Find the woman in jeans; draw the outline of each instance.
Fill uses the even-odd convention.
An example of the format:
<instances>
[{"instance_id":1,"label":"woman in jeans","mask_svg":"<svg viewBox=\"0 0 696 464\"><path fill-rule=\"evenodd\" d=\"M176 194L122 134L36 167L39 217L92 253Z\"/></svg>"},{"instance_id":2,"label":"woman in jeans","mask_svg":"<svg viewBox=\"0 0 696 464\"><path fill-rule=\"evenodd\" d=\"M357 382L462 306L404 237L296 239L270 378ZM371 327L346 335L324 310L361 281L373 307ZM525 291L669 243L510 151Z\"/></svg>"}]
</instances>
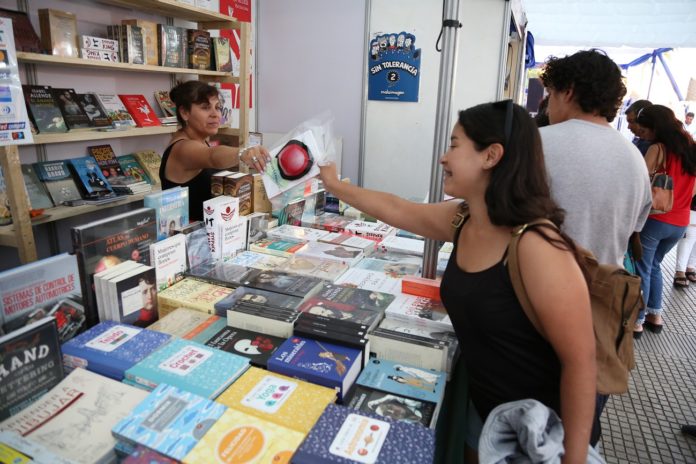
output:
<instances>
[{"instance_id":1,"label":"woman in jeans","mask_svg":"<svg viewBox=\"0 0 696 464\"><path fill-rule=\"evenodd\" d=\"M637 339L642 334L644 326L655 333L660 333L664 324L662 317L662 280L661 263L664 257L676 244L683 235L690 221L690 205L694 192L694 184L696 172L696 147L693 140L684 130L681 123L676 119L672 110L662 105L653 105L639 111L637 115L637 123L645 129L646 137L653 142L646 154L645 159L650 174L663 169L673 178L674 200L672 210L666 213L651 215L640 234L643 251L642 259L636 265L637 271L642 280L641 287L646 307L640 311L634 330L634 335Z\"/></svg>"},{"instance_id":2,"label":"woman in jeans","mask_svg":"<svg viewBox=\"0 0 696 464\"><path fill-rule=\"evenodd\" d=\"M677 249L676 270L674 280L675 287L680 287L684 288L688 286L690 282L696 282L696 197L694 197L691 203L690 222L683 238L678 241Z\"/></svg>"}]
</instances>

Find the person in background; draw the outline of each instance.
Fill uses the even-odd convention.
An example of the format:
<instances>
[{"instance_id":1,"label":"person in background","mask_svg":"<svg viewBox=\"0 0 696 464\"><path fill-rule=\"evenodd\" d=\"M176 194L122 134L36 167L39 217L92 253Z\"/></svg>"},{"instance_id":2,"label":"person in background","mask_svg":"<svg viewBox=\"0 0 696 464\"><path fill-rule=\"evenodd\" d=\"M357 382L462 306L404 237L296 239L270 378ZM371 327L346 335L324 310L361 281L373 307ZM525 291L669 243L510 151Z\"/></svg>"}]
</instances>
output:
<instances>
[{"instance_id":1,"label":"person in background","mask_svg":"<svg viewBox=\"0 0 696 464\"><path fill-rule=\"evenodd\" d=\"M566 213L563 231L593 253L600 263L623 265L630 238L633 233L641 230L648 216L651 204L651 192L647 169L637 148L608 124L615 118L626 91L619 67L601 51L589 50L561 58L551 58L546 64L540 77L549 95L548 110L550 125L540 129L552 197ZM608 395L598 395L591 444L595 447L601 436L600 416L608 399Z\"/></svg>"},{"instance_id":2,"label":"person in background","mask_svg":"<svg viewBox=\"0 0 696 464\"><path fill-rule=\"evenodd\" d=\"M240 161L262 173L270 158L266 148L259 146L239 148L222 145L211 147L208 143L209 137L217 134L221 118L221 106L217 89L204 82L192 80L181 83L170 90L170 97L176 106L176 116L181 128L174 133L163 155L159 173L163 190L178 186L189 186L189 221L203 220L202 203L211 197L210 177L215 171L237 167Z\"/></svg>"},{"instance_id":3,"label":"person in background","mask_svg":"<svg viewBox=\"0 0 696 464\"><path fill-rule=\"evenodd\" d=\"M690 215L689 224L684 235L678 242L674 281L674 287L688 287L690 282L696 282L696 196L692 198L690 209Z\"/></svg>"},{"instance_id":4,"label":"person in background","mask_svg":"<svg viewBox=\"0 0 696 464\"><path fill-rule=\"evenodd\" d=\"M692 122L694 121L694 113L692 112L687 112L685 116L684 125L684 129L693 137L691 138L696 138L696 123Z\"/></svg>"},{"instance_id":5,"label":"person in background","mask_svg":"<svg viewBox=\"0 0 696 464\"><path fill-rule=\"evenodd\" d=\"M450 137L450 147L441 159L446 194L466 201L449 201L431 204L414 203L388 193L365 189L339 181L334 163L320 166L320 175L327 191L356 208L390 225L439 241L452 241L455 245L441 282L442 301L453 323L467 370L468 389L473 406L469 410L466 438L469 462L474 462L482 423L493 408L507 402L525 398L534 398L552 408L562 417L565 430L565 463L585 463L595 404L595 348L587 284L576 259L575 246L565 235L546 228L535 228L522 236L518 249L522 278L546 337L537 332L522 308L513 289L506 263L507 250L513 229L542 216L561 226L565 214L550 197L541 143L536 125L525 109L508 101L484 104L460 112Z\"/></svg>"},{"instance_id":6,"label":"person in background","mask_svg":"<svg viewBox=\"0 0 696 464\"><path fill-rule=\"evenodd\" d=\"M544 127L550 124L548 112L548 101L549 97L547 94L540 102L539 107L537 113L534 118L536 124L538 128Z\"/></svg>"},{"instance_id":7,"label":"person in background","mask_svg":"<svg viewBox=\"0 0 696 464\"><path fill-rule=\"evenodd\" d=\"M644 138L643 129L638 125L636 121L638 113L647 107L653 104L648 100L637 100L628 107L625 112L629 130L634 134L633 143L640 151L644 157L652 142Z\"/></svg>"},{"instance_id":8,"label":"person in background","mask_svg":"<svg viewBox=\"0 0 696 464\"><path fill-rule=\"evenodd\" d=\"M681 122L677 120L672 110L662 105L653 105L642 110L636 121L644 128L648 138L654 141L644 159L650 173L665 170L673 179L673 206L671 211L660 214L652 214L649 218L640 234L643 256L636 264L637 272L641 279L641 288L646 306L640 313L634 329L634 334L640 336L644 326L656 334L662 331L664 324L662 316L662 278L661 263L664 257L676 244L683 235L690 221L690 206L694 192L696 169L696 144L691 136L684 130Z\"/></svg>"}]
</instances>

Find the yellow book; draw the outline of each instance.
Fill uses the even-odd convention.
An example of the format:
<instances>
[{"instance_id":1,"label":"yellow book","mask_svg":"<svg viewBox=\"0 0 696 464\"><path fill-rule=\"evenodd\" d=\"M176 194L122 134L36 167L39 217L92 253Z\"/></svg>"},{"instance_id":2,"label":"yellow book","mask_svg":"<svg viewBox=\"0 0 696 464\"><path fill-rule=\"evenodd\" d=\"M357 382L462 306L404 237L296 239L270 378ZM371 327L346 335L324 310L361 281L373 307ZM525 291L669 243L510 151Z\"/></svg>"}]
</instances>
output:
<instances>
[{"instance_id":1,"label":"yellow book","mask_svg":"<svg viewBox=\"0 0 696 464\"><path fill-rule=\"evenodd\" d=\"M186 338L185 336L205 322L210 321L209 325L216 321L219 317L209 315L200 311L184 308L178 308L149 326L148 329L164 333L181 338Z\"/></svg>"},{"instance_id":2,"label":"yellow book","mask_svg":"<svg viewBox=\"0 0 696 464\"><path fill-rule=\"evenodd\" d=\"M161 162L161 156L153 150L149 149L147 150L143 150L133 153L133 155L147 173L154 184L162 184L159 175L159 170Z\"/></svg>"},{"instance_id":3,"label":"yellow book","mask_svg":"<svg viewBox=\"0 0 696 464\"><path fill-rule=\"evenodd\" d=\"M304 438L303 434L238 411L228 409L209 430L185 458L181 461L185 464L219 463L232 464L236 463L255 464L277 464L290 463L290 459Z\"/></svg>"},{"instance_id":4,"label":"yellow book","mask_svg":"<svg viewBox=\"0 0 696 464\"><path fill-rule=\"evenodd\" d=\"M218 397L216 401L236 410L244 412L293 430L307 434L321 415L327 406L335 401L336 397L335 390L267 371L259 368L251 367L234 383Z\"/></svg>"},{"instance_id":5,"label":"yellow book","mask_svg":"<svg viewBox=\"0 0 696 464\"><path fill-rule=\"evenodd\" d=\"M176 309L182 307L200 311L213 316L215 312L214 304L221 300L235 290L192 279L183 279L183 280L168 288L162 291L158 295L158 309L159 317L162 318Z\"/></svg>"}]
</instances>

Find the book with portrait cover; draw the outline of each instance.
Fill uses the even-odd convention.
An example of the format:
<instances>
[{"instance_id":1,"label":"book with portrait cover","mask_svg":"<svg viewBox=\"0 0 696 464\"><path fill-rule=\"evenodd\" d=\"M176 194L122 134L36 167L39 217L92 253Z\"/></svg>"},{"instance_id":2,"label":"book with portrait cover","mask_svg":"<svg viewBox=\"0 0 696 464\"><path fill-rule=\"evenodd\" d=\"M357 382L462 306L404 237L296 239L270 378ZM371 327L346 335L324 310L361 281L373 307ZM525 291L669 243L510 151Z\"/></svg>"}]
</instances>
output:
<instances>
[{"instance_id":1,"label":"book with portrait cover","mask_svg":"<svg viewBox=\"0 0 696 464\"><path fill-rule=\"evenodd\" d=\"M47 317L0 337L0 421L4 420L25 408L51 389L63 379L63 368L56 320L52 317Z\"/></svg>"},{"instance_id":2,"label":"book with portrait cover","mask_svg":"<svg viewBox=\"0 0 696 464\"><path fill-rule=\"evenodd\" d=\"M337 390L340 401L356 380L362 366L362 351L360 350L326 342L321 342L297 336L292 336L285 341L268 361L268 370L274 372L301 379Z\"/></svg>"},{"instance_id":3,"label":"book with portrait cover","mask_svg":"<svg viewBox=\"0 0 696 464\"><path fill-rule=\"evenodd\" d=\"M141 208L107 218L97 220L71 229L73 247L79 266L88 326L94 326L98 321L98 315L93 278L94 274L127 260L131 260L150 266L149 251L149 245L156 241L156 228L155 211L149 208Z\"/></svg>"},{"instance_id":4,"label":"book with portrait cover","mask_svg":"<svg viewBox=\"0 0 696 464\"><path fill-rule=\"evenodd\" d=\"M131 271L112 278L105 283L112 301L111 310L111 320L140 327L145 327L158 320L156 279L154 266L141 266Z\"/></svg>"},{"instance_id":5,"label":"book with portrait cover","mask_svg":"<svg viewBox=\"0 0 696 464\"><path fill-rule=\"evenodd\" d=\"M60 458L76 463L117 462L114 450L116 440L111 433L111 429L124 418L128 416L131 410L147 397L147 393L141 390L83 369L76 369L52 389L30 406L0 424L0 429L14 431L31 441L42 445L50 452ZM46 462L63 462L57 459Z\"/></svg>"},{"instance_id":6,"label":"book with portrait cover","mask_svg":"<svg viewBox=\"0 0 696 464\"><path fill-rule=\"evenodd\" d=\"M334 403L336 396L336 391L332 388L325 387L258 368L251 367L233 384L229 387L218 397L216 401L232 409L246 413L288 428L304 434L308 433L327 405Z\"/></svg>"},{"instance_id":7,"label":"book with portrait cover","mask_svg":"<svg viewBox=\"0 0 696 464\"><path fill-rule=\"evenodd\" d=\"M78 158L73 158L68 161L70 169L74 176L81 191L82 197L86 199L97 199L112 194L113 191L97 162L91 155Z\"/></svg>"},{"instance_id":8,"label":"book with portrait cover","mask_svg":"<svg viewBox=\"0 0 696 464\"><path fill-rule=\"evenodd\" d=\"M54 99L58 105L64 120L69 130L89 129L91 125L90 120L85 111L79 104L75 90L71 88L52 88L51 91Z\"/></svg>"},{"instance_id":9,"label":"book with portrait cover","mask_svg":"<svg viewBox=\"0 0 696 464\"><path fill-rule=\"evenodd\" d=\"M39 133L60 133L67 132L68 129L60 109L52 94L50 86L38 85L23 85L22 87L25 100L29 115L34 125Z\"/></svg>"},{"instance_id":10,"label":"book with portrait cover","mask_svg":"<svg viewBox=\"0 0 696 464\"><path fill-rule=\"evenodd\" d=\"M60 205L68 201L73 201L81 199L80 191L70 171L66 161L54 161L38 162L34 164L34 168L39 179L44 184L50 195L55 205Z\"/></svg>"},{"instance_id":11,"label":"book with portrait cover","mask_svg":"<svg viewBox=\"0 0 696 464\"><path fill-rule=\"evenodd\" d=\"M247 306L255 306L262 309L264 308L286 310L293 312L297 312L298 307L302 301L301 297L292 296L265 290L243 286L239 286L230 295L216 303L216 312L221 315L227 314L225 312L239 304Z\"/></svg>"},{"instance_id":12,"label":"book with portrait cover","mask_svg":"<svg viewBox=\"0 0 696 464\"><path fill-rule=\"evenodd\" d=\"M267 364L267 360L274 352L286 339L251 331L225 326L206 340L201 342L210 347L248 358L251 364L257 366L265 368Z\"/></svg>"},{"instance_id":13,"label":"book with portrait cover","mask_svg":"<svg viewBox=\"0 0 696 464\"><path fill-rule=\"evenodd\" d=\"M227 408L223 405L171 385L161 384L156 388L122 420L112 428L113 435L118 440L134 446L142 445L175 460L182 460L222 415Z\"/></svg>"},{"instance_id":14,"label":"book with portrait cover","mask_svg":"<svg viewBox=\"0 0 696 464\"><path fill-rule=\"evenodd\" d=\"M182 187L177 186L163 191L151 193L145 196L143 203L145 207L154 209L156 213L157 229L157 240L162 240L174 234L172 229L184 227L189 223L189 191L188 186Z\"/></svg>"},{"instance_id":15,"label":"book with portrait cover","mask_svg":"<svg viewBox=\"0 0 696 464\"><path fill-rule=\"evenodd\" d=\"M82 108L89 119L89 123L90 127L99 128L109 128L113 126L113 122L99 101L96 95L92 93L78 93L76 96L76 100Z\"/></svg>"},{"instance_id":16,"label":"book with portrait cover","mask_svg":"<svg viewBox=\"0 0 696 464\"><path fill-rule=\"evenodd\" d=\"M404 422L396 422L373 413L359 412L351 408L337 405L328 405L314 427L294 454L292 462L297 464L362 463L415 464L429 464L433 462L435 449L435 436L434 431L425 427Z\"/></svg>"},{"instance_id":17,"label":"book with portrait cover","mask_svg":"<svg viewBox=\"0 0 696 464\"><path fill-rule=\"evenodd\" d=\"M44 209L54 207L53 203L45 186L38 177L37 173L32 165L22 164L21 169L26 190L29 198L30 206L33 209Z\"/></svg>"},{"instance_id":18,"label":"book with portrait cover","mask_svg":"<svg viewBox=\"0 0 696 464\"><path fill-rule=\"evenodd\" d=\"M324 283L322 287L318 288L316 292L311 295L315 300L333 303L332 307L339 307L343 306L347 311L356 308L378 312L383 312L395 299L395 295L380 292L328 283Z\"/></svg>"},{"instance_id":19,"label":"book with portrait cover","mask_svg":"<svg viewBox=\"0 0 696 464\"><path fill-rule=\"evenodd\" d=\"M315 290L325 282L325 280L317 277L299 275L295 275L284 272L270 270L266 271L259 270L242 284L245 286L298 297L304 297Z\"/></svg>"},{"instance_id":20,"label":"book with portrait cover","mask_svg":"<svg viewBox=\"0 0 696 464\"><path fill-rule=\"evenodd\" d=\"M118 95L126 109L130 114L138 127L160 126L161 124L156 114L143 95L129 94L120 94Z\"/></svg>"}]
</instances>

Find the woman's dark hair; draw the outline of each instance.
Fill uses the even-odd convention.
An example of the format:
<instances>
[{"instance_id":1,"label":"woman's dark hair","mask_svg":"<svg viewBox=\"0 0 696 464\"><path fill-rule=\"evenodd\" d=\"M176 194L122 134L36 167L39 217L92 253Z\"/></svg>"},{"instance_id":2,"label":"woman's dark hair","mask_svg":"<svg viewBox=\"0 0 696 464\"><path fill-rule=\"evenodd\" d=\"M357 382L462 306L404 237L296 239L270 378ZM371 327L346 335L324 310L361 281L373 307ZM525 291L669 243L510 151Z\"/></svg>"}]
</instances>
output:
<instances>
[{"instance_id":1,"label":"woman's dark hair","mask_svg":"<svg viewBox=\"0 0 696 464\"><path fill-rule=\"evenodd\" d=\"M545 87L560 91L572 89L574 93L574 99L584 113L597 114L606 118L608 122L613 121L622 103L626 90L622 77L620 68L601 50L593 49L591 50L581 51L563 58L550 57L546 63L540 77Z\"/></svg>"},{"instance_id":2,"label":"woman's dark hair","mask_svg":"<svg viewBox=\"0 0 696 464\"><path fill-rule=\"evenodd\" d=\"M668 153L672 153L680 159L682 166L683 172L692 175L696 175L696 145L693 139L689 133L685 131L681 122L677 120L672 110L666 106L660 105L653 105L644 108L637 113L636 123L654 132L654 138L653 143L663 143Z\"/></svg>"},{"instance_id":3,"label":"woman's dark hair","mask_svg":"<svg viewBox=\"0 0 696 464\"><path fill-rule=\"evenodd\" d=\"M186 123L180 114L181 108L189 112L193 104L200 104L207 103L211 97L220 95L217 88L204 82L194 80L190 80L178 84L170 90L169 94L172 101L176 107L176 116L179 123L184 128Z\"/></svg>"}]
</instances>

